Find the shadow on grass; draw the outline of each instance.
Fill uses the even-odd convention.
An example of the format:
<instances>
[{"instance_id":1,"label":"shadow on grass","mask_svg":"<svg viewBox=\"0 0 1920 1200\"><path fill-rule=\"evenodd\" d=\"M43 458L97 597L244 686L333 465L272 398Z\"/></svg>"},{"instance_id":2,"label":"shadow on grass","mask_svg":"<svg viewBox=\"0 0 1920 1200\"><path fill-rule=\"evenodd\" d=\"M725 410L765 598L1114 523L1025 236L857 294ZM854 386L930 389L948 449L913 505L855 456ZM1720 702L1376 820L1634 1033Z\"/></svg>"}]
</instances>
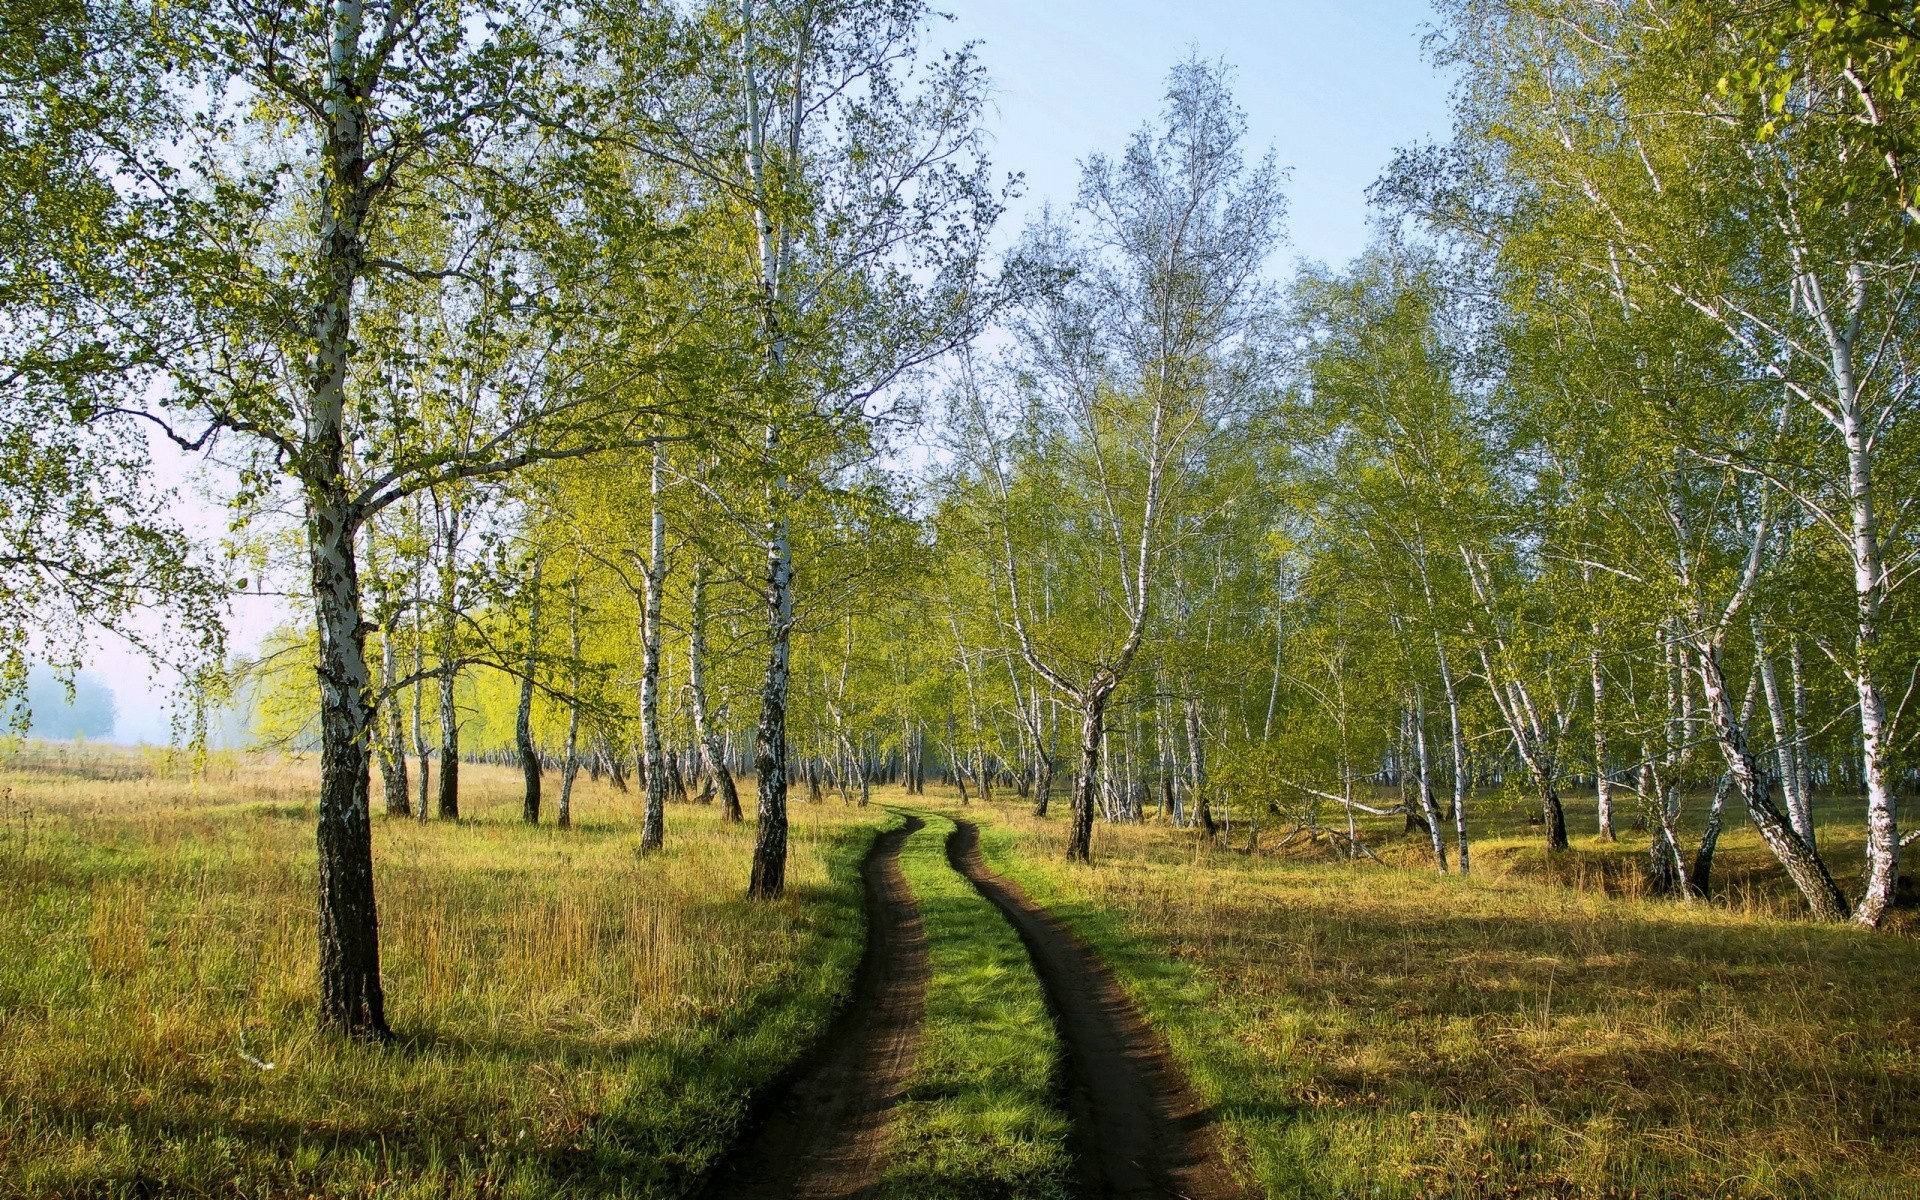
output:
<instances>
[{"instance_id":1,"label":"shadow on grass","mask_svg":"<svg viewBox=\"0 0 1920 1200\"><path fill-rule=\"evenodd\" d=\"M1904 1196L1920 1194L1920 1000L1909 983L1920 971L1920 945L1908 938L1730 913L1722 906L1584 898L1539 881L1468 882L1376 867L1317 866L1209 855L1114 856L1091 872L1023 857L1031 847L1005 832L988 846L997 867L1018 878L1108 958L1237 1137L1250 1168L1274 1196Z\"/></svg>"},{"instance_id":2,"label":"shadow on grass","mask_svg":"<svg viewBox=\"0 0 1920 1200\"><path fill-rule=\"evenodd\" d=\"M775 910L759 905L751 919L802 932L802 951L751 982L737 1001L684 1009L683 1022L647 1036L595 1036L433 1016L402 1023L389 1046L323 1041L293 1033L296 1057L271 1074L233 1065L226 1049L210 1055L204 1027L184 1036L149 1032L100 1056L99 1068L26 1098L0 1098L0 1194L156 1196L204 1194L458 1196L684 1196L694 1191L744 1120L751 1098L818 1036L843 998L863 941L858 863L873 830L849 826L830 831L816 844L829 865L828 883L795 886ZM682 910L689 924L735 924L750 911L744 898L730 894L690 900ZM124 1014L130 1023L178 1020L195 1008L164 991L143 995L152 1012ZM74 895L118 873L95 858L74 876ZM627 830L589 826L574 835L617 839ZM481 888L494 872L479 868L467 882ZM298 1101L272 1090L305 1089Z\"/></svg>"}]
</instances>

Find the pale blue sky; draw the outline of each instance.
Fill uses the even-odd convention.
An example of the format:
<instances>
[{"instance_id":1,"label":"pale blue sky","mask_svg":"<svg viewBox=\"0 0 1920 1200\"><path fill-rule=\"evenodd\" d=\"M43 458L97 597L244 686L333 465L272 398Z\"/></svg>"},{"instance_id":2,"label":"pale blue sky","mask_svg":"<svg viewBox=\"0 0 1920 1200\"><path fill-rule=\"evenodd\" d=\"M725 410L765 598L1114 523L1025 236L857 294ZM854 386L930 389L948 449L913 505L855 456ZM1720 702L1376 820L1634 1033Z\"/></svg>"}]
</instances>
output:
<instances>
[{"instance_id":1,"label":"pale blue sky","mask_svg":"<svg viewBox=\"0 0 1920 1200\"><path fill-rule=\"evenodd\" d=\"M1338 265L1362 250L1368 233L1364 193L1397 148L1447 134L1447 83L1426 64L1420 42L1432 17L1427 0L1190 0L1186 3L1132 0L932 0L955 18L936 35L944 45L974 39L996 89L990 123L995 170L1025 172L1027 194L1006 217L1009 238L1044 201L1067 205L1076 196L1080 160L1092 152L1118 153L1136 128L1158 115L1167 71L1192 50L1236 68L1235 94L1249 121L1249 159L1272 147L1281 166L1291 168L1289 242L1282 271L1297 257ZM168 736L167 688L134 653L107 638L92 662L119 694L116 740L165 742ZM232 648L252 652L270 626L292 614L282 602L260 599L238 603ZM209 511L203 524L217 537L221 514Z\"/></svg>"},{"instance_id":2,"label":"pale blue sky","mask_svg":"<svg viewBox=\"0 0 1920 1200\"><path fill-rule=\"evenodd\" d=\"M1447 81L1428 65L1420 44L1433 15L1427 0L1187 0L933 0L953 17L944 38L974 41L996 87L993 158L998 169L1026 173L1029 209L1044 199L1069 203L1077 190L1078 162L1091 152L1116 153L1135 129L1158 113L1167 71L1191 49L1236 68L1235 94L1249 122L1249 159L1272 146L1281 165L1291 168L1290 256L1341 263L1362 249L1367 235L1364 192L1397 148L1448 133ZM1016 211L1009 220L1017 226L1026 214Z\"/></svg>"}]
</instances>

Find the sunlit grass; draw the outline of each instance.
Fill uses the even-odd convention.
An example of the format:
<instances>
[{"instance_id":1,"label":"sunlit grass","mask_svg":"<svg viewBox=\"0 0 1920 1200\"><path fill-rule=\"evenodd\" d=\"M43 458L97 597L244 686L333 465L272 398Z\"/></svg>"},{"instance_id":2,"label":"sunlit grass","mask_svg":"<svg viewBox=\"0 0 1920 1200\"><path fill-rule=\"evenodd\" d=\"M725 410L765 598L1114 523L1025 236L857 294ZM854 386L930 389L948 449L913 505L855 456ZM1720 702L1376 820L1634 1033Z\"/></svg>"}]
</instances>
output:
<instances>
[{"instance_id":1,"label":"sunlit grass","mask_svg":"<svg viewBox=\"0 0 1920 1200\"><path fill-rule=\"evenodd\" d=\"M981 1197L1050 1198L1072 1195L1067 1119L1055 1103L1059 1051L1042 992L1022 943L998 911L946 862L945 842L954 825L941 815L920 808L926 826L910 837L902 853L902 869L913 891L929 946L930 974L920 1047L904 1100L893 1112L886 1194L906 1200ZM904 795L890 788L881 796L904 801Z\"/></svg>"},{"instance_id":2,"label":"sunlit grass","mask_svg":"<svg viewBox=\"0 0 1920 1200\"><path fill-rule=\"evenodd\" d=\"M1016 878L1104 951L1219 1116L1246 1170L1274 1197L1914 1197L1920 1187L1920 942L1803 922L1746 831L1729 833L1729 892L1710 905L1630 896L1633 847L1583 842L1548 868L1519 816L1480 846L1475 879L1439 878L1423 867L1248 855L1241 849L1203 849L1194 834L1162 827L1098 826L1093 868L1068 868L1059 860L1065 821L1036 822L1011 803L993 814L1010 836L984 843L994 867ZM1421 865L1422 838L1399 842L1380 827L1373 834L1388 860ZM1846 834L1837 828L1827 838L1845 862Z\"/></svg>"},{"instance_id":3,"label":"sunlit grass","mask_svg":"<svg viewBox=\"0 0 1920 1200\"><path fill-rule=\"evenodd\" d=\"M580 779L573 832L520 825L517 771L463 766L463 822L375 821L375 850L388 1013L399 1039L389 1048L346 1044L316 1035L312 764L220 756L201 779L153 754L34 747L8 764L0 819L0 1193L34 1196L183 1194L436 1196L683 1193L729 1143L751 1093L805 1048L846 988L863 939L856 867L879 811L796 805L787 901L771 906L743 901L752 828L723 826L711 806L673 806L664 853L636 855L635 797Z\"/></svg>"}]
</instances>

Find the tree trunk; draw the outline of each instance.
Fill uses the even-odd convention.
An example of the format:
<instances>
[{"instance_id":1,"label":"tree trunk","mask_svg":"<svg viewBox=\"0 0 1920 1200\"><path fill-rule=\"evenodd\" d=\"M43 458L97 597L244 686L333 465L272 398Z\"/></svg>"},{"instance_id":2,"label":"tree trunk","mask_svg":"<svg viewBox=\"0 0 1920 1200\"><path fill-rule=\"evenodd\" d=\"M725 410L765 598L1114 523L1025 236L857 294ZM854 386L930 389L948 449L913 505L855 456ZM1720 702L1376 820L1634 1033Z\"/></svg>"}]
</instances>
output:
<instances>
[{"instance_id":1,"label":"tree trunk","mask_svg":"<svg viewBox=\"0 0 1920 1200\"><path fill-rule=\"evenodd\" d=\"M1550 851L1558 852L1568 849L1565 815L1556 787L1557 745L1550 742L1531 692L1520 678L1507 678L1502 684L1501 675L1494 670L1485 638L1476 646L1491 695L1512 736L1517 754L1534 778L1542 808L1542 815ZM1482 580L1475 555L1464 544L1461 549L1475 592L1490 619L1494 618L1490 586ZM1509 651L1508 645L1495 628L1494 637L1504 661Z\"/></svg>"},{"instance_id":2,"label":"tree trunk","mask_svg":"<svg viewBox=\"0 0 1920 1200\"><path fill-rule=\"evenodd\" d=\"M1557 791L1556 784L1550 774L1542 774L1537 779L1549 850L1564 851L1570 846L1564 810Z\"/></svg>"},{"instance_id":3,"label":"tree trunk","mask_svg":"<svg viewBox=\"0 0 1920 1200\"><path fill-rule=\"evenodd\" d=\"M440 770L437 800L437 817L443 820L458 820L459 729L455 695L456 674L452 665L442 667L439 676L439 703L441 726Z\"/></svg>"},{"instance_id":4,"label":"tree trunk","mask_svg":"<svg viewBox=\"0 0 1920 1200\"><path fill-rule=\"evenodd\" d=\"M1709 897L1711 873L1719 838L1723 830L1725 802L1731 789L1731 777L1723 771L1717 780L1715 794L1709 808L1707 820L1695 853L1693 868L1689 882L1694 894L1702 898ZM1751 729L1753 709L1768 666L1763 655L1757 655L1740 711L1740 723L1743 729Z\"/></svg>"},{"instance_id":5,"label":"tree trunk","mask_svg":"<svg viewBox=\"0 0 1920 1200\"><path fill-rule=\"evenodd\" d=\"M561 789L557 804L556 821L559 828L566 829L571 827L571 801L574 782L579 769L578 746L579 718L579 705L577 699L570 704L564 764L562 770Z\"/></svg>"},{"instance_id":6,"label":"tree trunk","mask_svg":"<svg viewBox=\"0 0 1920 1200\"><path fill-rule=\"evenodd\" d=\"M1206 785L1204 759L1204 738L1198 700L1190 699L1185 702L1185 721L1188 749L1188 764L1190 793L1193 799L1194 819L1207 839L1213 839L1218 831Z\"/></svg>"},{"instance_id":7,"label":"tree trunk","mask_svg":"<svg viewBox=\"0 0 1920 1200\"><path fill-rule=\"evenodd\" d=\"M1820 920L1845 920L1849 914L1847 903L1816 850L1803 841L1773 803L1766 787L1765 775L1750 751L1744 730L1736 719L1728 695L1717 646L1711 643L1696 647L1696 660L1710 717L1734 787L1739 792L1760 834L1806 900L1813 915Z\"/></svg>"},{"instance_id":8,"label":"tree trunk","mask_svg":"<svg viewBox=\"0 0 1920 1200\"><path fill-rule=\"evenodd\" d=\"M721 796L723 821L736 824L744 819L735 781L722 749L711 728L705 683L706 645L706 591L708 568L704 560L695 564L690 600L689 645L689 694L696 739L708 773Z\"/></svg>"},{"instance_id":9,"label":"tree trunk","mask_svg":"<svg viewBox=\"0 0 1920 1200\"><path fill-rule=\"evenodd\" d=\"M1690 881L1694 894L1704 899L1709 897L1711 876L1718 840L1723 830L1724 805L1731 790L1731 776L1723 771L1717 780L1715 794L1709 808L1706 824L1696 850Z\"/></svg>"},{"instance_id":10,"label":"tree trunk","mask_svg":"<svg viewBox=\"0 0 1920 1200\"><path fill-rule=\"evenodd\" d=\"M1541 804L1542 820L1551 852L1565 851L1569 846L1564 810L1557 792L1554 763L1549 754L1545 736L1528 689L1519 680L1508 680L1504 694L1499 685L1490 688L1498 709L1509 728L1517 753L1533 778ZM1498 679L1486 649L1483 644L1479 650L1485 676L1490 681Z\"/></svg>"},{"instance_id":11,"label":"tree trunk","mask_svg":"<svg viewBox=\"0 0 1920 1200\"><path fill-rule=\"evenodd\" d=\"M459 726L455 697L457 679L458 583L458 550L461 533L461 509L456 497L442 511L436 504L436 514L441 517L440 526L443 559L440 565L440 666L438 674L441 733L441 767L437 800L437 816L444 820L458 820Z\"/></svg>"},{"instance_id":12,"label":"tree trunk","mask_svg":"<svg viewBox=\"0 0 1920 1200\"><path fill-rule=\"evenodd\" d=\"M413 637L412 671L414 676L411 701L411 730L413 745L419 768L419 800L415 813L417 820L424 824L429 818L428 796L431 790L431 749L425 735L424 710L425 677L424 664L426 633L421 574L424 570L424 560L414 574Z\"/></svg>"},{"instance_id":13,"label":"tree trunk","mask_svg":"<svg viewBox=\"0 0 1920 1200\"><path fill-rule=\"evenodd\" d=\"M528 618L528 645L516 717L516 746L523 774L523 820L529 824L538 824L541 806L542 772L540 759L533 740L531 722L535 672L538 660L539 620L540 616L542 561L537 557L533 563L531 583L533 595Z\"/></svg>"},{"instance_id":14,"label":"tree trunk","mask_svg":"<svg viewBox=\"0 0 1920 1200\"><path fill-rule=\"evenodd\" d=\"M1609 771L1608 729L1605 702L1605 679L1602 669L1597 645L1589 654L1592 696L1594 761L1597 827L1599 836L1609 842L1617 840L1614 824L1612 786ZM1598 621L1593 624L1593 634L1597 642L1599 635Z\"/></svg>"},{"instance_id":15,"label":"tree trunk","mask_svg":"<svg viewBox=\"0 0 1920 1200\"><path fill-rule=\"evenodd\" d=\"M665 515L660 503L665 452L656 446L653 451L650 484L652 503L649 556L645 572L640 709L646 795L640 850L644 853L662 848L664 839L664 806L668 782L663 759L658 699L662 632L662 603L665 568Z\"/></svg>"},{"instance_id":16,"label":"tree trunk","mask_svg":"<svg viewBox=\"0 0 1920 1200\"><path fill-rule=\"evenodd\" d=\"M1650 836L1646 869L1650 888L1657 895L1691 897L1676 828L1679 803L1679 785L1660 774L1650 753L1643 754L1642 787ZM1668 758L1673 758L1671 737Z\"/></svg>"},{"instance_id":17,"label":"tree trunk","mask_svg":"<svg viewBox=\"0 0 1920 1200\"><path fill-rule=\"evenodd\" d=\"M1466 803L1469 775L1460 706L1453 675L1440 633L1436 630L1434 634L1444 697L1448 706L1452 771L1453 820L1455 824L1458 871L1463 876L1470 874L1470 852L1466 816Z\"/></svg>"},{"instance_id":18,"label":"tree trunk","mask_svg":"<svg viewBox=\"0 0 1920 1200\"><path fill-rule=\"evenodd\" d=\"M393 622L389 621L388 628L381 630L382 679L383 698L377 710L386 717L385 736L381 743L380 762L385 794L386 813L389 817L404 818L411 816L411 803L404 724L401 712L401 695L394 689L398 676L393 644Z\"/></svg>"},{"instance_id":19,"label":"tree trunk","mask_svg":"<svg viewBox=\"0 0 1920 1200\"><path fill-rule=\"evenodd\" d=\"M569 715L560 793L556 814L557 827L567 830L571 825L571 800L573 787L580 765L578 752L580 717L580 666L582 643L580 628L579 580L577 570L569 584L569 645L570 649L569 696Z\"/></svg>"},{"instance_id":20,"label":"tree trunk","mask_svg":"<svg viewBox=\"0 0 1920 1200\"><path fill-rule=\"evenodd\" d=\"M1426 716L1421 692L1416 687L1413 711L1413 738L1418 777L1418 791L1422 810L1430 836L1437 871L1443 874L1447 872L1444 836L1434 795L1425 726Z\"/></svg>"},{"instance_id":21,"label":"tree trunk","mask_svg":"<svg viewBox=\"0 0 1920 1200\"><path fill-rule=\"evenodd\" d=\"M1817 846L1817 831L1812 818L1812 809L1814 801L1814 782L1808 746L1808 701L1800 639L1796 636L1790 639L1789 650L1793 697L1793 730L1794 758L1800 781L1799 789L1806 802L1809 815L1806 841L1809 846Z\"/></svg>"},{"instance_id":22,"label":"tree trunk","mask_svg":"<svg viewBox=\"0 0 1920 1200\"><path fill-rule=\"evenodd\" d=\"M793 570L789 534L785 515L776 516L768 543L766 602L769 616L770 653L763 686L761 714L756 737L756 763L758 774L757 826L748 897L759 899L777 899L783 894L787 847L787 785L786 711L790 676L790 652L793 615Z\"/></svg>"},{"instance_id":23,"label":"tree trunk","mask_svg":"<svg viewBox=\"0 0 1920 1200\"><path fill-rule=\"evenodd\" d=\"M1792 726L1787 715L1784 698L1778 683L1775 667L1763 635L1760 619L1756 614L1752 624L1756 657L1775 741L1775 756L1790 823L1807 845L1814 845L1812 817L1807 797L1801 788L1801 778Z\"/></svg>"},{"instance_id":24,"label":"tree trunk","mask_svg":"<svg viewBox=\"0 0 1920 1200\"><path fill-rule=\"evenodd\" d=\"M1876 432L1872 419L1863 412L1855 361L1856 345L1869 288L1865 269L1856 262L1847 269L1850 295L1845 325L1821 316L1830 341L1831 363L1838 401L1834 408L1847 452L1849 547L1854 578L1856 628L1853 661L1850 672L1855 687L1861 734L1860 768L1867 813L1867 883L1854 917L1861 925L1877 927L1892 903L1897 880L1899 844L1895 795L1887 761L1888 714L1878 679L1879 626L1888 583L1878 525L1872 458Z\"/></svg>"},{"instance_id":25,"label":"tree trunk","mask_svg":"<svg viewBox=\"0 0 1920 1200\"><path fill-rule=\"evenodd\" d=\"M1052 757L1044 743L1038 736L1040 727L1036 713L1036 730L1032 812L1034 816L1043 819L1048 817L1055 770Z\"/></svg>"},{"instance_id":26,"label":"tree trunk","mask_svg":"<svg viewBox=\"0 0 1920 1200\"><path fill-rule=\"evenodd\" d=\"M1090 845L1100 753L1105 740L1104 709L1109 692L1097 686L1081 697L1082 729L1080 767L1072 789L1069 833L1065 856L1069 862L1091 862Z\"/></svg>"},{"instance_id":27,"label":"tree trunk","mask_svg":"<svg viewBox=\"0 0 1920 1200\"><path fill-rule=\"evenodd\" d=\"M1104 727L1100 755L1099 784L1100 812L1108 822L1118 821L1116 798L1116 783L1117 773L1113 768L1112 747L1112 731L1110 727Z\"/></svg>"},{"instance_id":28,"label":"tree trunk","mask_svg":"<svg viewBox=\"0 0 1920 1200\"><path fill-rule=\"evenodd\" d=\"M311 357L307 361L308 408L299 461L318 640L317 680L320 693L320 785L317 809L317 860L319 1025L323 1031L383 1038L389 1036L381 987L369 809L370 686L355 548L358 516L352 505L345 426L354 291L364 263L363 229L370 203L362 106L352 87L364 67L359 57L362 11L358 0L344 0L330 14L334 55L324 82L327 125L319 155L322 175Z\"/></svg>"},{"instance_id":29,"label":"tree trunk","mask_svg":"<svg viewBox=\"0 0 1920 1200\"><path fill-rule=\"evenodd\" d=\"M864 765L851 742L842 736L844 752L850 775L859 792L858 805L863 808L868 806L870 799L870 789Z\"/></svg>"},{"instance_id":30,"label":"tree trunk","mask_svg":"<svg viewBox=\"0 0 1920 1200\"><path fill-rule=\"evenodd\" d=\"M364 655L364 636L351 524L343 491L308 493L307 508L311 571L319 636L318 678L321 696L321 776L317 818L320 1023L322 1029L357 1036L388 1037L380 975L378 932L372 865L368 752L370 680ZM330 445L334 479L345 478L337 424Z\"/></svg>"}]
</instances>

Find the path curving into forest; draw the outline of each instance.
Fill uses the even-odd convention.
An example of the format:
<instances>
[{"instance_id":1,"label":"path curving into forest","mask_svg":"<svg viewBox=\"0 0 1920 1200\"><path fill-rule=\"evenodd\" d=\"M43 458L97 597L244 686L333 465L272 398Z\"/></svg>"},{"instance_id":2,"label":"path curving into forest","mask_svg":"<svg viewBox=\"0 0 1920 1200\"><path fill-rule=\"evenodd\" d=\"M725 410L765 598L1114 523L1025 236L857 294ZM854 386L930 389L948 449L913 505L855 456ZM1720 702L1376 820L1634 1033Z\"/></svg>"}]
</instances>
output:
<instances>
[{"instance_id":1,"label":"path curving into forest","mask_svg":"<svg viewBox=\"0 0 1920 1200\"><path fill-rule=\"evenodd\" d=\"M1086 1198L1237 1200L1245 1194L1225 1167L1208 1115L1157 1036L1143 1020L1107 966L1092 949L1015 884L989 871L979 853L977 827L958 818L946 845L949 862L1004 914L1026 944L1052 1009L1062 1045L1067 1100L1079 1173L1079 1195Z\"/></svg>"},{"instance_id":2,"label":"path curving into forest","mask_svg":"<svg viewBox=\"0 0 1920 1200\"><path fill-rule=\"evenodd\" d=\"M927 945L914 899L897 862L905 841L925 823L909 814L903 826L878 836L862 867L868 923L867 941L849 1003L765 1115L764 1121L722 1166L703 1194L709 1200L845 1200L874 1195L881 1180L886 1129L890 1112L901 1097L917 1051L929 969Z\"/></svg>"}]
</instances>

